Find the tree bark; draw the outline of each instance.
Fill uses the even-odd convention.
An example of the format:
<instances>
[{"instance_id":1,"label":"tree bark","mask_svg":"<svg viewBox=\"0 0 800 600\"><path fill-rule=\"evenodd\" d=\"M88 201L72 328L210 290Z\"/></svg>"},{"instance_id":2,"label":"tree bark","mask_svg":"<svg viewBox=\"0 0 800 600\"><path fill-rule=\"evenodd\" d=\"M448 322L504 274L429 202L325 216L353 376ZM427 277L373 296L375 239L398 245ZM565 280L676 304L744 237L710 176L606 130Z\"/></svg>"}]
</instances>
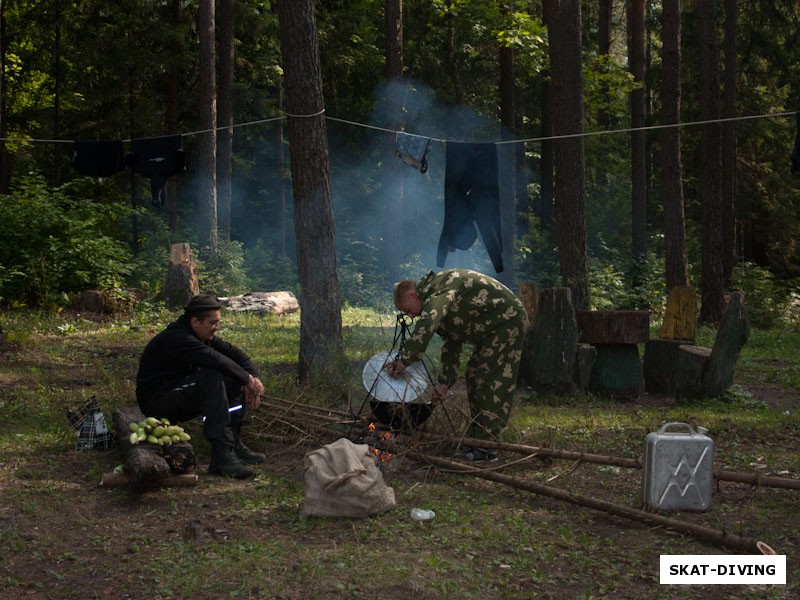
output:
<instances>
[{"instance_id":1,"label":"tree bark","mask_svg":"<svg viewBox=\"0 0 800 600\"><path fill-rule=\"evenodd\" d=\"M543 4L549 37L550 70L552 91L553 130L554 136L568 136L554 140L555 178L555 214L562 283L571 289L575 310L584 310L589 304L588 271L588 252L585 195L585 175L583 129L581 15L579 0L545 0Z\"/></svg>"},{"instance_id":2,"label":"tree bark","mask_svg":"<svg viewBox=\"0 0 800 600\"><path fill-rule=\"evenodd\" d=\"M549 72L542 74L541 89L541 107L542 111L541 124L541 135L543 139L541 145L541 154L539 163L540 187L540 196L539 213L540 225L543 230L551 230L554 222L554 161L553 142L551 138L553 134L552 109L552 97Z\"/></svg>"},{"instance_id":3,"label":"tree bark","mask_svg":"<svg viewBox=\"0 0 800 600\"><path fill-rule=\"evenodd\" d=\"M294 213L299 279L301 290L301 329L298 365L298 375L301 383L307 382L312 374L341 354L342 336L339 283L337 279L335 237L323 93L313 0L281 0L279 6L281 47L284 65L288 128L295 209Z\"/></svg>"},{"instance_id":4,"label":"tree bark","mask_svg":"<svg viewBox=\"0 0 800 600\"><path fill-rule=\"evenodd\" d=\"M721 183L721 142L719 118L720 91L718 65L717 23L714 2L705 1L696 3L698 30L699 72L701 120L708 122L700 127L700 199L702 206L702 250L701 263L702 285L700 322L714 323L719 321L724 307L724 278L722 254L720 250L723 246L723 213Z\"/></svg>"},{"instance_id":5,"label":"tree bark","mask_svg":"<svg viewBox=\"0 0 800 600\"><path fill-rule=\"evenodd\" d=\"M402 93L404 64L403 59L403 0L385 0L384 7L385 34L386 40L385 57L386 79L388 86L387 110L388 114L387 128L392 131L386 134L387 156L394 157L395 131L403 130L402 107ZM394 282L400 278L399 267L405 254L405 245L403 225L404 200L403 161L388 159L383 183L388 193L381 195L384 199L383 208L383 269L389 283Z\"/></svg>"},{"instance_id":6,"label":"tree bark","mask_svg":"<svg viewBox=\"0 0 800 600\"><path fill-rule=\"evenodd\" d=\"M216 184L216 90L215 37L215 8L213 0L200 0L198 11L198 29L200 50L199 100L200 127L201 131L198 152L197 194L200 209L199 238L201 247L209 247L213 253L217 251L217 207Z\"/></svg>"},{"instance_id":7,"label":"tree bark","mask_svg":"<svg viewBox=\"0 0 800 600\"><path fill-rule=\"evenodd\" d=\"M231 234L232 174L233 166L233 92L235 44L234 40L235 26L235 0L219 0L219 17L218 21L219 35L219 48L218 106L217 123L219 127L217 145L217 205L219 233L223 240L230 240Z\"/></svg>"},{"instance_id":8,"label":"tree bark","mask_svg":"<svg viewBox=\"0 0 800 600\"><path fill-rule=\"evenodd\" d=\"M722 185L723 207L723 276L726 289L730 287L735 256L736 173L736 141L735 122L727 121L722 124ZM724 66L723 118L732 118L736 116L737 54L738 0L725 0Z\"/></svg>"},{"instance_id":9,"label":"tree bark","mask_svg":"<svg viewBox=\"0 0 800 600\"><path fill-rule=\"evenodd\" d=\"M501 180L500 190L501 194L500 202L501 238L503 249L502 253L504 269L499 278L507 287L514 288L514 258L513 254L516 226L517 202L521 202L516 193L517 164L516 157L518 145L514 143L498 145ZM515 69L514 48L502 45L499 49L500 67L499 87L501 128L501 140L513 140L516 136L516 90L514 73Z\"/></svg>"},{"instance_id":10,"label":"tree bark","mask_svg":"<svg viewBox=\"0 0 800 600\"><path fill-rule=\"evenodd\" d=\"M178 107L180 88L180 69L177 62L173 61L170 66L168 78L166 121L167 131L172 134L178 134ZM178 225L177 178L171 176L167 181L168 224L170 231L175 231ZM176 30L180 27L181 15L181 0L171 0L169 8L169 18L172 25ZM173 56L179 56L182 50L179 39L174 39L170 45Z\"/></svg>"},{"instance_id":11,"label":"tree bark","mask_svg":"<svg viewBox=\"0 0 800 600\"><path fill-rule=\"evenodd\" d=\"M0 195L5 195L9 193L10 183L11 178L10 159L5 140L7 131L6 98L6 61L7 47L5 25L5 15L6 3L0 0Z\"/></svg>"},{"instance_id":12,"label":"tree bark","mask_svg":"<svg viewBox=\"0 0 800 600\"><path fill-rule=\"evenodd\" d=\"M684 201L682 181L681 136L678 124L680 120L681 86L680 70L681 66L681 33L680 0L664 0L662 12L662 78L661 82L662 100L662 124L676 126L664 128L661 132L661 182L664 217L665 263L665 282L668 291L677 286L689 286L689 281L685 226Z\"/></svg>"},{"instance_id":13,"label":"tree bark","mask_svg":"<svg viewBox=\"0 0 800 600\"><path fill-rule=\"evenodd\" d=\"M646 211L646 193L647 177L645 135L644 129L646 116L645 89L645 23L644 0L630 0L628 6L629 45L628 49L630 69L637 87L630 92L631 125L634 130L631 134L631 192L632 251L635 258L643 257L647 250Z\"/></svg>"}]
</instances>

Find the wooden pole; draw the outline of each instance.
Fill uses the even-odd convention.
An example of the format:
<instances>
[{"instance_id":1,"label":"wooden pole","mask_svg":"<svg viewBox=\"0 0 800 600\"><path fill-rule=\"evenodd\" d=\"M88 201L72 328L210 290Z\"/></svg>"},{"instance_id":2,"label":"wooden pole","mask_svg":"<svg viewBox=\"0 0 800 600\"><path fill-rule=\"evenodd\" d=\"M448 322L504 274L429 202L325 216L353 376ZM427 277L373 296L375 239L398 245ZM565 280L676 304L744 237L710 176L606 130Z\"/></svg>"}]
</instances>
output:
<instances>
[{"instance_id":1,"label":"wooden pole","mask_svg":"<svg viewBox=\"0 0 800 600\"><path fill-rule=\"evenodd\" d=\"M762 542L711 529L706 527L680 521L660 515L577 494L557 488L519 479L490 470L480 469L435 456L412 452L414 458L442 468L446 468L464 474L471 475L537 494L633 520L650 525L654 525L691 535L703 541L726 547L732 550L741 551L753 554L771 554L775 552L768 545Z\"/></svg>"},{"instance_id":2,"label":"wooden pole","mask_svg":"<svg viewBox=\"0 0 800 600\"><path fill-rule=\"evenodd\" d=\"M192 487L197 485L199 479L198 474L179 474L171 475L158 482L157 487ZM100 486L105 487L122 487L127 486L131 483L131 479L130 475L123 473L110 472L108 473L103 473L101 477Z\"/></svg>"},{"instance_id":3,"label":"wooden pole","mask_svg":"<svg viewBox=\"0 0 800 600\"><path fill-rule=\"evenodd\" d=\"M526 455L536 455L542 457L638 469L643 468L640 460L615 456L569 451L526 445L483 440L465 437L459 438L437 434L416 431L404 433L426 439L457 444L490 448ZM734 472L723 470L713 470L713 477L720 481L728 481L766 487L800 490L800 480L749 473Z\"/></svg>"}]
</instances>

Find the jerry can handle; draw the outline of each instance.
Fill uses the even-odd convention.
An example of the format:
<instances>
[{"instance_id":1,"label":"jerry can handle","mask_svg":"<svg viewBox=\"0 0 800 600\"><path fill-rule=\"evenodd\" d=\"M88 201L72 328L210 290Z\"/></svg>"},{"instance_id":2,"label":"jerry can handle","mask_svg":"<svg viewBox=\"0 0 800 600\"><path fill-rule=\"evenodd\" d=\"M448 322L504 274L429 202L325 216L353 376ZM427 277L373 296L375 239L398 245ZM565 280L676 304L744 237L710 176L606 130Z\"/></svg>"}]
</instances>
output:
<instances>
[{"instance_id":1,"label":"jerry can handle","mask_svg":"<svg viewBox=\"0 0 800 600\"><path fill-rule=\"evenodd\" d=\"M689 423L679 422L668 422L663 425L658 431L659 434L665 433L667 429L674 426L686 429L691 435L695 435L697 433L694 429Z\"/></svg>"}]
</instances>

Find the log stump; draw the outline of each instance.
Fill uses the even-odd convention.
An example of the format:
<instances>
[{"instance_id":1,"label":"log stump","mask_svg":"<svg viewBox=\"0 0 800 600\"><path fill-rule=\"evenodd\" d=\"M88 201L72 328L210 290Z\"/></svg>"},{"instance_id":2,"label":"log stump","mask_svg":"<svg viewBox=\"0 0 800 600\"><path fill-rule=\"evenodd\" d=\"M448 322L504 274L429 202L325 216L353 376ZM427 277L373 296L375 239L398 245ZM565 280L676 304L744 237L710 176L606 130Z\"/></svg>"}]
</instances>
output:
<instances>
[{"instance_id":1,"label":"log stump","mask_svg":"<svg viewBox=\"0 0 800 600\"><path fill-rule=\"evenodd\" d=\"M169 264L167 272L165 286L161 297L168 308L184 307L191 298L199 294L199 283L196 265L189 243L177 243L171 245L170 250Z\"/></svg>"},{"instance_id":2,"label":"log stump","mask_svg":"<svg viewBox=\"0 0 800 600\"><path fill-rule=\"evenodd\" d=\"M678 348L680 354L676 379L676 393L678 401L704 397L712 398L721 395L732 385L735 366L740 350L749 338L750 328L745 309L743 292L733 292L730 297L721 321L713 347L707 348L689 345L682 345Z\"/></svg>"},{"instance_id":3,"label":"log stump","mask_svg":"<svg viewBox=\"0 0 800 600\"><path fill-rule=\"evenodd\" d=\"M166 486L170 476L190 473L197 464L192 446L189 442L177 443L167 446L158 446L144 443L135 445L131 444L129 438L130 430L129 425L133 422L139 422L146 417L138 407L124 407L114 412L114 421L123 458L130 489L136 492L142 492Z\"/></svg>"},{"instance_id":4,"label":"log stump","mask_svg":"<svg viewBox=\"0 0 800 600\"><path fill-rule=\"evenodd\" d=\"M671 340L681 340L685 342L694 342L697 310L697 303L696 294L692 287L685 286L675 286L670 290L659 335L660 339Z\"/></svg>"},{"instance_id":5,"label":"log stump","mask_svg":"<svg viewBox=\"0 0 800 600\"><path fill-rule=\"evenodd\" d=\"M526 336L520 368L520 378L531 387L542 389L554 389L563 393L568 392L573 386L575 357L577 348L578 332L569 288L549 288L541 291L535 315L535 319Z\"/></svg>"},{"instance_id":6,"label":"log stump","mask_svg":"<svg viewBox=\"0 0 800 600\"><path fill-rule=\"evenodd\" d=\"M645 343L643 362L643 373L646 391L652 393L674 393L676 389L676 377L680 355L680 348L687 344L679 340L653 339Z\"/></svg>"},{"instance_id":7,"label":"log stump","mask_svg":"<svg viewBox=\"0 0 800 600\"><path fill-rule=\"evenodd\" d=\"M636 398L643 392L644 384L642 365L637 344L646 342L649 337L649 311L577 311L576 318L580 334L579 342L593 345L597 350L597 355L591 370L589 390L600 395L607 395L617 398Z\"/></svg>"}]
</instances>

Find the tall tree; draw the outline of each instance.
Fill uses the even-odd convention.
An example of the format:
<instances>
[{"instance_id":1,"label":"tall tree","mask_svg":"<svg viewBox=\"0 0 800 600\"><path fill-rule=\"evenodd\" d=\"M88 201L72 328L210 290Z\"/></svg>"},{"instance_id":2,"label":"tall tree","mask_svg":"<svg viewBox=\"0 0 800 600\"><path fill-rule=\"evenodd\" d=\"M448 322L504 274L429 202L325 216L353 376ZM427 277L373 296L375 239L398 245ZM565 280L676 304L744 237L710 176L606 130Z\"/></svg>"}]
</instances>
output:
<instances>
[{"instance_id":1,"label":"tall tree","mask_svg":"<svg viewBox=\"0 0 800 600\"><path fill-rule=\"evenodd\" d=\"M218 17L219 41L218 46L219 52L217 92L218 99L217 130L217 205L219 232L224 240L230 240L231 228L231 218L234 122L233 107L234 64L235 52L235 0L218 0L219 4Z\"/></svg>"},{"instance_id":2,"label":"tall tree","mask_svg":"<svg viewBox=\"0 0 800 600\"><path fill-rule=\"evenodd\" d=\"M179 134L179 100L181 85L181 67L178 58L181 54L181 47L180 38L176 34L170 42L170 53L173 59L170 64L167 79L166 125L168 134ZM174 231L178 224L177 179L171 176L167 182L168 222L169 230ZM168 8L169 12L168 20L173 26L174 30L178 30L181 20L182 11L181 6L181 0L171 0Z\"/></svg>"},{"instance_id":3,"label":"tall tree","mask_svg":"<svg viewBox=\"0 0 800 600\"><path fill-rule=\"evenodd\" d=\"M341 353L342 342L341 302L336 266L335 236L326 127L318 42L313 0L280 0L279 8L281 48L283 58L293 190L297 259L301 292L301 329L298 365L300 382L307 382L312 375Z\"/></svg>"},{"instance_id":4,"label":"tall tree","mask_svg":"<svg viewBox=\"0 0 800 600\"><path fill-rule=\"evenodd\" d=\"M661 130L661 185L664 216L665 264L665 280L667 291L673 287L689 285L688 263L687 259L681 155L681 136L679 127L681 96L681 0L664 0L662 4L662 70L661 89L662 103L661 116L662 124L670 126Z\"/></svg>"},{"instance_id":5,"label":"tall tree","mask_svg":"<svg viewBox=\"0 0 800 600\"><path fill-rule=\"evenodd\" d=\"M589 306L587 227L585 197L585 178L583 126L584 119L582 94L583 88L581 53L582 45L581 0L544 0L543 9L548 30L552 97L555 173L555 215L561 274L564 285L571 289L574 307L579 311Z\"/></svg>"},{"instance_id":6,"label":"tall tree","mask_svg":"<svg viewBox=\"0 0 800 600\"><path fill-rule=\"evenodd\" d=\"M5 0L0 0L0 195L8 194L11 176L10 171L10 159L5 140L7 132L6 99L6 59L7 48L5 26L5 18L6 4Z\"/></svg>"},{"instance_id":7,"label":"tall tree","mask_svg":"<svg viewBox=\"0 0 800 600\"><path fill-rule=\"evenodd\" d=\"M647 182L645 136L646 107L645 80L645 0L628 0L628 50L630 70L637 85L630 93L631 120L631 195L632 249L634 257L643 257L647 250L646 209L646 188Z\"/></svg>"},{"instance_id":8,"label":"tall tree","mask_svg":"<svg viewBox=\"0 0 800 600\"><path fill-rule=\"evenodd\" d=\"M730 286L735 256L736 170L736 138L735 121L728 120L722 123L722 186L723 208L723 275L726 288ZM724 78L722 112L722 118L733 119L736 115L737 57L738 0L725 0L724 51Z\"/></svg>"},{"instance_id":9,"label":"tall tree","mask_svg":"<svg viewBox=\"0 0 800 600\"><path fill-rule=\"evenodd\" d=\"M517 198L517 180L519 163L517 159L518 151L524 151L524 145L515 143L498 145L501 178L505 182L501 187L500 212L504 270L499 277L508 287L514 287L514 265L513 254L516 229L516 204L522 201ZM515 58L514 47L507 43L501 43L499 50L500 71L499 86L501 130L501 139L510 141L516 137L516 103ZM502 10L506 12L510 9L506 7Z\"/></svg>"},{"instance_id":10,"label":"tall tree","mask_svg":"<svg viewBox=\"0 0 800 600\"><path fill-rule=\"evenodd\" d=\"M383 194L384 202L383 210L386 217L382 220L384 228L383 237L383 268L389 281L393 282L399 279L399 268L405 253L405 244L403 227L404 197L403 171L399 160L389 160L386 164L384 184L391 193ZM385 46L385 71L386 80L393 89L389 93L387 105L388 118L387 127L391 132L403 129L402 110L403 106L402 95L398 92L403 87L403 0L384 0ZM387 156L392 156L395 143L395 133L386 133Z\"/></svg>"},{"instance_id":11,"label":"tall tree","mask_svg":"<svg viewBox=\"0 0 800 600\"><path fill-rule=\"evenodd\" d=\"M724 279L722 254L723 240L723 215L721 181L721 142L719 116L720 93L718 63L717 22L714 1L696 2L697 20L697 38L699 62L699 71L698 75L701 118L706 123L701 126L700 139L700 198L702 206L702 249L701 260L702 286L700 320L707 323L719 322L724 306Z\"/></svg>"},{"instance_id":12,"label":"tall tree","mask_svg":"<svg viewBox=\"0 0 800 600\"><path fill-rule=\"evenodd\" d=\"M214 0L200 0L198 10L198 28L200 51L200 69L198 94L201 132L198 153L198 181L197 194L200 209L199 238L201 247L208 247L215 253L218 245L217 220L216 172L216 112L215 15Z\"/></svg>"}]
</instances>

